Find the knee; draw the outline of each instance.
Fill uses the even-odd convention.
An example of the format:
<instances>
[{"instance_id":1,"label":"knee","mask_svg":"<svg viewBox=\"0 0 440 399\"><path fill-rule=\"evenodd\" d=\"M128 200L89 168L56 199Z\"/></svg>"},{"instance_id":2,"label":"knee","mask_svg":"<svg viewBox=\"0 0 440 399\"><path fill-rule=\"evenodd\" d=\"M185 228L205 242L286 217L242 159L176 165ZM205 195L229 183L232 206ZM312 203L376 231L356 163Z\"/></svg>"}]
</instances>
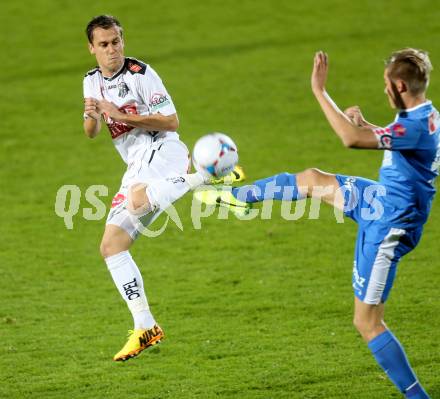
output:
<instances>
[{"instance_id":1,"label":"knee","mask_svg":"<svg viewBox=\"0 0 440 399\"><path fill-rule=\"evenodd\" d=\"M102 238L100 246L100 253L104 259L117 254L121 252L129 250L129 249L133 242L133 239L131 235L121 227L114 225L111 224L107 225Z\"/></svg>"},{"instance_id":2,"label":"knee","mask_svg":"<svg viewBox=\"0 0 440 399\"><path fill-rule=\"evenodd\" d=\"M363 319L355 315L354 314L353 321L353 325L358 332L361 333L363 332L365 328L365 324Z\"/></svg>"},{"instance_id":3,"label":"knee","mask_svg":"<svg viewBox=\"0 0 440 399\"><path fill-rule=\"evenodd\" d=\"M308 188L306 192L307 196L312 196L313 188L320 185L320 179L323 173L319 169L315 168L309 168L297 174L297 182L298 186L304 187Z\"/></svg>"},{"instance_id":4,"label":"knee","mask_svg":"<svg viewBox=\"0 0 440 399\"><path fill-rule=\"evenodd\" d=\"M119 239L115 236L110 236L106 235L108 236L104 236L100 244L100 253L103 258L104 259L117 254L121 252L129 249L130 245L128 240Z\"/></svg>"},{"instance_id":5,"label":"knee","mask_svg":"<svg viewBox=\"0 0 440 399\"><path fill-rule=\"evenodd\" d=\"M111 240L104 238L103 238L100 244L100 253L101 255L104 259L114 254L113 247Z\"/></svg>"},{"instance_id":6,"label":"knee","mask_svg":"<svg viewBox=\"0 0 440 399\"><path fill-rule=\"evenodd\" d=\"M142 214L151 210L150 202L147 195L146 191L147 185L142 183L138 183L130 187L128 191L127 201L127 209L131 214L136 215Z\"/></svg>"},{"instance_id":7,"label":"knee","mask_svg":"<svg viewBox=\"0 0 440 399\"><path fill-rule=\"evenodd\" d=\"M384 329L382 322L377 321L355 315L353 319L353 324L356 329L360 334L365 341L368 342L380 333Z\"/></svg>"},{"instance_id":8,"label":"knee","mask_svg":"<svg viewBox=\"0 0 440 399\"><path fill-rule=\"evenodd\" d=\"M306 179L309 183L309 185L313 185L318 182L320 177L321 177L322 173L319 169L315 168L309 168L301 172Z\"/></svg>"}]
</instances>

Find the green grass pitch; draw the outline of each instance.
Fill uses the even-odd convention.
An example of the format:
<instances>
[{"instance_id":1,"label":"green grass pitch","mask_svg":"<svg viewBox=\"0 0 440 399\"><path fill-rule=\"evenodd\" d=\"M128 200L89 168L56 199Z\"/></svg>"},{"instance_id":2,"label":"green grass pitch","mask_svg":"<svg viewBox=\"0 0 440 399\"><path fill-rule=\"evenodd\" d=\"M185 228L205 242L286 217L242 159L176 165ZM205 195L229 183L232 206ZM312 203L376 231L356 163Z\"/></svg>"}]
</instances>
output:
<instances>
[{"instance_id":1,"label":"green grass pitch","mask_svg":"<svg viewBox=\"0 0 440 399\"><path fill-rule=\"evenodd\" d=\"M146 398L150 399L223 398L345 398L368 399L397 398L401 397L380 370L352 326L351 271L356 225L347 219L343 224L336 223L332 210L323 206L319 220L286 221L280 217L280 204L275 204L272 220L239 221L231 214L228 220L218 220L216 214L202 220L202 229L194 229L190 216L191 198L189 194L176 205L185 230L181 231L171 222L165 233L155 239L140 238L131 252L141 268L153 312L168 336L161 345L122 365L110 359L122 345L132 320L97 250L105 221L86 221L82 216L85 190L94 183L109 186L109 195L101 198L109 205L125 168L105 131L95 140L87 140L82 131L82 77L95 63L88 53L84 29L91 16L107 12L119 17L125 28L126 54L148 61L161 76L174 99L181 120L180 135L190 148L203 133L216 130L230 134L239 146L241 160L250 180L284 171L297 171L313 166L329 171L376 178L382 154L344 149L330 129L311 94L309 80L314 52L324 48L331 56L328 90L341 106L360 105L368 119L383 125L394 117L383 94L383 61L392 50L407 46L429 49L434 67L429 97L440 106L439 1L414 0L316 1L146 1L7 1L2 2L0 16L2 58L0 101L1 158L0 225L0 398ZM434 399L440 397L440 333L439 264L440 206L436 200L420 246L402 261L387 307L387 322L405 346L417 374ZM73 219L74 229L68 230L53 209L58 188L66 184L78 185L83 195L79 212Z\"/></svg>"}]
</instances>

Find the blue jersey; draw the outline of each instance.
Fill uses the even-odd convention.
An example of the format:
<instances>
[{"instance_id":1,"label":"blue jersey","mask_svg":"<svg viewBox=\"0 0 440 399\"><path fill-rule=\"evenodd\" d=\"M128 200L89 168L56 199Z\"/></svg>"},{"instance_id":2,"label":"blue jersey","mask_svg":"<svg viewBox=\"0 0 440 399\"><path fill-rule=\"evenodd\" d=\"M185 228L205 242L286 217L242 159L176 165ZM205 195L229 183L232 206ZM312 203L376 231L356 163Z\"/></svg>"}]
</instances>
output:
<instances>
[{"instance_id":1,"label":"blue jersey","mask_svg":"<svg viewBox=\"0 0 440 399\"><path fill-rule=\"evenodd\" d=\"M396 227L410 227L419 226L427 221L433 197L435 193L434 181L438 175L438 169L440 165L440 118L439 114L430 101L398 113L394 122L384 128L374 129L380 148L385 149L383 161L380 171L379 183L386 187L386 194L381 198L384 208L383 222L390 223Z\"/></svg>"}]
</instances>

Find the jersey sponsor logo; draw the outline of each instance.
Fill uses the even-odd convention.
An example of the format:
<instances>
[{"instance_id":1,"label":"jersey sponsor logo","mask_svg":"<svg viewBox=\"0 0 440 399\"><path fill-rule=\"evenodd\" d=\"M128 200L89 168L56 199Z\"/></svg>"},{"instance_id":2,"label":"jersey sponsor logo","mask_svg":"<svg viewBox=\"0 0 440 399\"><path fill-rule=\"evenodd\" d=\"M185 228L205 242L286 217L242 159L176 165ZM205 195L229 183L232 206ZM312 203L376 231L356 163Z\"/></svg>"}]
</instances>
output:
<instances>
[{"instance_id":1,"label":"jersey sponsor logo","mask_svg":"<svg viewBox=\"0 0 440 399\"><path fill-rule=\"evenodd\" d=\"M149 102L149 106L152 111L154 111L163 107L170 104L170 100L166 95L159 93L154 93L150 98Z\"/></svg>"},{"instance_id":2,"label":"jersey sponsor logo","mask_svg":"<svg viewBox=\"0 0 440 399\"><path fill-rule=\"evenodd\" d=\"M111 134L112 139L114 139L134 129L134 127L126 124L122 122L118 122L111 119L108 115L104 113L104 119L106 123ZM138 114L136 104L128 104L119 108L119 112L120 111L127 114Z\"/></svg>"},{"instance_id":3,"label":"jersey sponsor logo","mask_svg":"<svg viewBox=\"0 0 440 399\"><path fill-rule=\"evenodd\" d=\"M128 69L133 72L137 73L141 71L143 67L138 64L134 63L130 61L128 63Z\"/></svg>"},{"instance_id":4,"label":"jersey sponsor logo","mask_svg":"<svg viewBox=\"0 0 440 399\"><path fill-rule=\"evenodd\" d=\"M391 131L389 127L385 128L382 128L372 129L375 134L379 144L379 148L384 149L391 149L392 145L392 136Z\"/></svg>"}]
</instances>

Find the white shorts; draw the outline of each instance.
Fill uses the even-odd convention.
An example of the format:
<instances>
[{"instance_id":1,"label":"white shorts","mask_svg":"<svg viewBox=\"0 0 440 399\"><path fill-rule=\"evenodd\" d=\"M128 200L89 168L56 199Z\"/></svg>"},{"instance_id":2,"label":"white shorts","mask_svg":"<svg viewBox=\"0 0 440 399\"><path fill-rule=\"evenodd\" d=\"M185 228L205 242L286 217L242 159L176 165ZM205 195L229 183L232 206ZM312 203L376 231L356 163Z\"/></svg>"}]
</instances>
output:
<instances>
[{"instance_id":1,"label":"white shorts","mask_svg":"<svg viewBox=\"0 0 440 399\"><path fill-rule=\"evenodd\" d=\"M154 206L154 211L138 216L145 228L152 223L162 212L171 203L182 196L188 191L188 186L179 180L177 184L174 178L167 182L165 179L177 177L182 175L188 173L190 162L188 149L184 143L177 139L159 138L152 142L150 146L146 146L145 151L141 152L141 156L129 164L123 177L121 186L117 193L112 200L112 206L107 218L106 224L116 225L124 230L131 236L133 240L137 238L140 233L136 227L132 216L126 208L127 201L126 201L128 190L131 186L137 183L144 183L148 184L147 193L150 203ZM162 185L167 184L167 190L155 190L156 184Z\"/></svg>"}]
</instances>

